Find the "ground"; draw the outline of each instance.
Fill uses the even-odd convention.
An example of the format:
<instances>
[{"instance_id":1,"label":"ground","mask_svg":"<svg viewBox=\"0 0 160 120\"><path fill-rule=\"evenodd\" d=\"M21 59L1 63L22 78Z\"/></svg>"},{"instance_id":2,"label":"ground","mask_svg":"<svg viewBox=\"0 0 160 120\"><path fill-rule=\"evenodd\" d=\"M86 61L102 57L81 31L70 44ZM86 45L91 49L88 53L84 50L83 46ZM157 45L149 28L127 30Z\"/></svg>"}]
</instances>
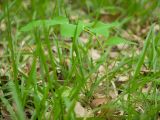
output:
<instances>
[{"instance_id":1,"label":"ground","mask_svg":"<svg viewBox=\"0 0 160 120\"><path fill-rule=\"evenodd\" d=\"M160 1L141 0L129 1L121 0L81 0L83 1L75 0L54 0L56 1L42 0L25 1L17 0L7 0L5 1L0 1L0 119L9 120L11 119L16 120L34 119L43 120L73 120L77 119L110 120L160 120L160 93L159 89L160 81L160 25L159 23Z\"/></svg>"}]
</instances>

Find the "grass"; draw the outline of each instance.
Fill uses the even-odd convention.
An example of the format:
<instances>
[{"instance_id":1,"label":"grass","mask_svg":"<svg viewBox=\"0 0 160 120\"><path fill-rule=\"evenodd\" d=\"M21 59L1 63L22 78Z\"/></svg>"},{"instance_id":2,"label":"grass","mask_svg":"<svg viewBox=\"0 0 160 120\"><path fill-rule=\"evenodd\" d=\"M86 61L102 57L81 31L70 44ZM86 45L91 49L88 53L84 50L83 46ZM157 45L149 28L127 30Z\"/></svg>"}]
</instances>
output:
<instances>
[{"instance_id":1,"label":"grass","mask_svg":"<svg viewBox=\"0 0 160 120\"><path fill-rule=\"evenodd\" d=\"M159 16L150 15L154 12L156 15L156 10L159 9L159 1L151 1L147 0L143 1L121 0L115 1L111 0L75 1L69 5L69 1L61 0L57 0L54 2L47 0L39 0L27 1L15 0L13 1L7 0L0 5L0 24L1 40L0 44L2 47L3 56L0 56L1 61L0 66L0 119L4 119L23 120L27 119L36 120L57 120L94 119L92 120L111 119L126 119L131 120L135 119L146 120L158 120L160 109L159 86L160 74L160 39L160 31L155 29L159 24ZM129 33L129 38L123 35L123 31L132 31L132 27L136 28L135 24L142 30L141 26L150 29L145 33L144 37L140 35L142 41L132 38L134 31ZM78 117L82 109L91 109L84 115ZM77 109L78 113L75 110L77 103L81 103L82 107ZM131 24L138 19L140 22ZM78 19L75 19L77 13L79 13ZM107 11L104 15L102 11ZM116 56L112 56L115 52ZM85 22L86 18L89 21ZM150 24L145 24L146 21ZM138 35L138 31L135 35Z\"/></svg>"}]
</instances>

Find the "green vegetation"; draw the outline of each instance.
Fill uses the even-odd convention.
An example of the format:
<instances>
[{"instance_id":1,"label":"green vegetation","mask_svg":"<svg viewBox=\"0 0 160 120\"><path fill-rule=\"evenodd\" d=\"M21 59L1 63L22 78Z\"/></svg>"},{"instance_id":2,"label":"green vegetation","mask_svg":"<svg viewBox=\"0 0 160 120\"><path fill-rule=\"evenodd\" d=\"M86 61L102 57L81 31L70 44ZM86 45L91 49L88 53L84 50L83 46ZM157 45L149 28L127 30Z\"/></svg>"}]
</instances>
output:
<instances>
[{"instance_id":1,"label":"green vegetation","mask_svg":"<svg viewBox=\"0 0 160 120\"><path fill-rule=\"evenodd\" d=\"M160 0L67 0L2 0L0 3L0 119L9 120L11 119L16 120L80 120L156 120L160 120L160 81L160 14Z\"/></svg>"}]
</instances>

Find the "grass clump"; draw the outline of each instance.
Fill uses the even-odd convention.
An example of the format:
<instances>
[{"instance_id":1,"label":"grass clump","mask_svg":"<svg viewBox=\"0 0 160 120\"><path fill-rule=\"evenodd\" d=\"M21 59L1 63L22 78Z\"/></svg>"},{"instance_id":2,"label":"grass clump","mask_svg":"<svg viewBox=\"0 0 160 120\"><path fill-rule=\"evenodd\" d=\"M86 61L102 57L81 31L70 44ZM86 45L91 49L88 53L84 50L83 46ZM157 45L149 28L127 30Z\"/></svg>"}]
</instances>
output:
<instances>
[{"instance_id":1,"label":"grass clump","mask_svg":"<svg viewBox=\"0 0 160 120\"><path fill-rule=\"evenodd\" d=\"M93 119L93 120L110 119L130 119L128 120L137 119L159 119L159 81L160 77L159 62L160 51L159 30L159 21L158 17L151 16L150 13L155 13L159 8L159 1L152 2L148 0L144 1L122 1L124 0L112 1L108 0L78 1L69 4L69 1L57 0L54 2L47 0L40 1L36 0L30 1L13 0L15 1L6 0L0 7L0 19L1 23L0 30L2 34L0 45L0 61L1 59L0 68L0 118L4 119L23 120L28 119L49 120L53 119L58 120ZM75 16L78 12L80 16ZM139 26L137 29L135 25Z\"/></svg>"}]
</instances>

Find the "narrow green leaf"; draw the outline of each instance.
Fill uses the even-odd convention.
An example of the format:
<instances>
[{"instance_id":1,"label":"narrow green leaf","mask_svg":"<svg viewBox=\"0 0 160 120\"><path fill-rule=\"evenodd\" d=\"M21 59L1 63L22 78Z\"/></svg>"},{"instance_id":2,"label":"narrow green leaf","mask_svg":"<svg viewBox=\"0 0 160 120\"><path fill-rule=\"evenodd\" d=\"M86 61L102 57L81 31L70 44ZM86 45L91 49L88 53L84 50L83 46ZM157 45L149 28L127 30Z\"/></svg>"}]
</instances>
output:
<instances>
[{"instance_id":1,"label":"narrow green leaf","mask_svg":"<svg viewBox=\"0 0 160 120\"><path fill-rule=\"evenodd\" d=\"M16 109L17 109L16 113L17 113L19 119L21 120L25 120L25 116L24 109L23 108L21 99L19 94L18 94L16 86L14 82L12 81L11 80L10 84L9 84L11 89L13 98L16 104Z\"/></svg>"},{"instance_id":2,"label":"narrow green leaf","mask_svg":"<svg viewBox=\"0 0 160 120\"><path fill-rule=\"evenodd\" d=\"M134 42L128 41L122 38L115 36L117 37L112 37L107 40L106 45L112 45L125 44L136 44Z\"/></svg>"},{"instance_id":3,"label":"narrow green leaf","mask_svg":"<svg viewBox=\"0 0 160 120\"><path fill-rule=\"evenodd\" d=\"M139 74L144 61L146 53L147 53L147 50L149 46L151 38L150 39L151 35L151 32L152 34L153 28L155 26L152 25L145 41L145 43L143 49L140 56L139 57L135 70L133 77L133 79L135 79L138 75ZM134 81L135 81L136 80L134 80Z\"/></svg>"},{"instance_id":4,"label":"narrow green leaf","mask_svg":"<svg viewBox=\"0 0 160 120\"><path fill-rule=\"evenodd\" d=\"M12 106L10 104L8 100L1 96L0 97L0 98L2 102L5 106L7 109L7 110L10 114L12 118L12 119L17 120L19 119L17 118Z\"/></svg>"}]
</instances>

